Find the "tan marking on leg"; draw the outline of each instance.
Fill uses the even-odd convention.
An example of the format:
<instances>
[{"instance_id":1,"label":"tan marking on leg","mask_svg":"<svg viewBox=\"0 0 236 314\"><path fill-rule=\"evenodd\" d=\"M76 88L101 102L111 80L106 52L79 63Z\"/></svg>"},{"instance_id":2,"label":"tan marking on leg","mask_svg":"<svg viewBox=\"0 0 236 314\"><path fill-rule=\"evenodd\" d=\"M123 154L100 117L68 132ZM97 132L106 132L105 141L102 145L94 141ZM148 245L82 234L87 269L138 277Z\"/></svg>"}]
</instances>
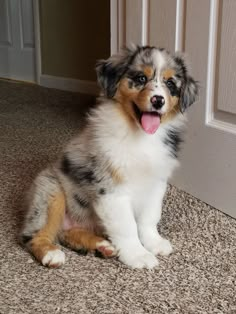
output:
<instances>
[{"instance_id":1,"label":"tan marking on leg","mask_svg":"<svg viewBox=\"0 0 236 314\"><path fill-rule=\"evenodd\" d=\"M63 193L59 193L52 198L49 204L48 211L48 217L46 225L37 233L29 243L29 248L33 255L41 262L43 258L49 251L58 249L58 247L53 244L61 227L65 212L65 197ZM49 266L55 267L55 265L51 265Z\"/></svg>"},{"instance_id":2,"label":"tan marking on leg","mask_svg":"<svg viewBox=\"0 0 236 314\"><path fill-rule=\"evenodd\" d=\"M59 238L62 244L72 249L76 250L85 249L91 251L98 249L104 256L112 256L114 251L114 249L110 243L102 237L98 236L91 232L86 230L84 230L77 228L71 228L71 229L63 231L60 233Z\"/></svg>"}]
</instances>

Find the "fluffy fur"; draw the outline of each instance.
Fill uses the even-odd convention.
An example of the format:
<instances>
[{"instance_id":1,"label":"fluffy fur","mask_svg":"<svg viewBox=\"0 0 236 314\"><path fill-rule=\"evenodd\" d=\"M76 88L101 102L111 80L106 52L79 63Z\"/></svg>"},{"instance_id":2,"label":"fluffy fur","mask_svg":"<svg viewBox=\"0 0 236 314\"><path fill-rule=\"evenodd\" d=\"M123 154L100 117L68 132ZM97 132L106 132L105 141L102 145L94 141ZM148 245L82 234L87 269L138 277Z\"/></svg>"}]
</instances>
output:
<instances>
[{"instance_id":1,"label":"fluffy fur","mask_svg":"<svg viewBox=\"0 0 236 314\"><path fill-rule=\"evenodd\" d=\"M56 267L64 263L65 257L55 244L56 239L74 250L99 250L105 257L117 254L120 261L133 268L154 268L158 263L157 254L169 254L172 250L170 242L159 235L156 227L161 217L162 200L166 190L167 181L177 164L177 156L185 119L183 113L195 101L198 89L196 83L189 74L183 57L178 54L172 55L165 50L152 47L138 47L127 50L106 60L99 61L96 68L99 82L103 94L96 108L90 112L85 128L70 142L56 163L38 175L29 193L28 210L21 236L23 241L35 257L44 265Z\"/></svg>"}]
</instances>

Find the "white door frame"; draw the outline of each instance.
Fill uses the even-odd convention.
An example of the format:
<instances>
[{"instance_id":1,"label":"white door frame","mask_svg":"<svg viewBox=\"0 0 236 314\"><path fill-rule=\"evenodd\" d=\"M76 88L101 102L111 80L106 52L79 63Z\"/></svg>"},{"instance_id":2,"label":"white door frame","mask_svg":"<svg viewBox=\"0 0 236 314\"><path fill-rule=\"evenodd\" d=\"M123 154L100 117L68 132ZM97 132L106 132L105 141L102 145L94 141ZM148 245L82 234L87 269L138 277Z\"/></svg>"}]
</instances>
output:
<instances>
[{"instance_id":1,"label":"white door frame","mask_svg":"<svg viewBox=\"0 0 236 314\"><path fill-rule=\"evenodd\" d=\"M35 43L35 61L36 77L35 79L37 84L40 84L41 70L41 42L40 37L41 39L40 28L40 17L39 0L33 0L33 6L34 24Z\"/></svg>"},{"instance_id":2,"label":"white door frame","mask_svg":"<svg viewBox=\"0 0 236 314\"><path fill-rule=\"evenodd\" d=\"M111 34L110 47L110 51L111 55L117 53L120 49L120 48L124 46L125 42L125 9L126 1L124 0L110 0L110 30Z\"/></svg>"}]
</instances>

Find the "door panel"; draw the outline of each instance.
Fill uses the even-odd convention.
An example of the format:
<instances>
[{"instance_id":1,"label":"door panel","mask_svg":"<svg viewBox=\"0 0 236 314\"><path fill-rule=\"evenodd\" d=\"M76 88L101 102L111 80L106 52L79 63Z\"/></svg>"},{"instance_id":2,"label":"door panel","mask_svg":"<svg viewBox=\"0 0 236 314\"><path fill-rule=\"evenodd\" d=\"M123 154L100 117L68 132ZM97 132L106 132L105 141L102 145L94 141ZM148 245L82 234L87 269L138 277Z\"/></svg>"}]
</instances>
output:
<instances>
[{"instance_id":1,"label":"door panel","mask_svg":"<svg viewBox=\"0 0 236 314\"><path fill-rule=\"evenodd\" d=\"M20 17L22 25L22 46L25 48L34 48L34 30L32 26L34 25L33 16L33 5L32 1L26 0L21 0L20 13ZM30 25L31 27L28 26Z\"/></svg>"},{"instance_id":2,"label":"door panel","mask_svg":"<svg viewBox=\"0 0 236 314\"><path fill-rule=\"evenodd\" d=\"M9 9L9 2L6 0L0 0L0 46L5 46L7 47L11 45L11 32L10 28Z\"/></svg>"},{"instance_id":3,"label":"door panel","mask_svg":"<svg viewBox=\"0 0 236 314\"><path fill-rule=\"evenodd\" d=\"M142 15L143 11L142 4L142 0L128 0L130 1L125 1L125 6L124 4L126 14L124 15L126 16L125 23L125 41L130 43L141 44L142 40L142 36L140 36L142 33L142 26L143 28L142 21Z\"/></svg>"},{"instance_id":4,"label":"door panel","mask_svg":"<svg viewBox=\"0 0 236 314\"><path fill-rule=\"evenodd\" d=\"M34 82L36 78L35 68L34 41L33 4L33 0L0 0L0 77Z\"/></svg>"},{"instance_id":5,"label":"door panel","mask_svg":"<svg viewBox=\"0 0 236 314\"><path fill-rule=\"evenodd\" d=\"M217 109L226 112L234 114L235 121L236 123L236 103L235 99L236 91L236 12L236 0L229 0L227 1L221 1L219 4L219 17L218 38L217 61L219 69L217 77L218 81L218 87L216 91L216 99Z\"/></svg>"},{"instance_id":6,"label":"door panel","mask_svg":"<svg viewBox=\"0 0 236 314\"><path fill-rule=\"evenodd\" d=\"M150 0L150 6L149 10L150 14L149 19L149 44L159 47L164 47L169 50L173 51L175 47L175 35L176 13L176 2L172 0L165 0L167 1L159 0Z\"/></svg>"}]
</instances>

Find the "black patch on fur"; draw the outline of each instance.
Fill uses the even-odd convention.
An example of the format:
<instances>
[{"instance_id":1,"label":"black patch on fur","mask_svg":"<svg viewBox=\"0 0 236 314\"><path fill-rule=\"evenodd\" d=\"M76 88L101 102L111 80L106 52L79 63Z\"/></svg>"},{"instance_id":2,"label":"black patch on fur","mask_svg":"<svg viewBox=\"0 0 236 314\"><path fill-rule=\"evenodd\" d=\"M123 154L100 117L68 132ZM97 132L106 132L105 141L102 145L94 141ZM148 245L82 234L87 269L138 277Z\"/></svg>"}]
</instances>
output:
<instances>
[{"instance_id":1,"label":"black patch on fur","mask_svg":"<svg viewBox=\"0 0 236 314\"><path fill-rule=\"evenodd\" d=\"M73 251L74 251L78 254L84 256L86 256L88 254L88 250L87 250L83 248L79 249L73 249Z\"/></svg>"},{"instance_id":2,"label":"black patch on fur","mask_svg":"<svg viewBox=\"0 0 236 314\"><path fill-rule=\"evenodd\" d=\"M117 87L117 85L120 80L124 74L126 72L129 61L129 57L127 55L127 58L123 58L119 63L114 65L110 60L110 59L106 60L102 60L97 63L96 66L97 75L99 84L100 84L106 94L107 98L112 98L115 94Z\"/></svg>"},{"instance_id":3,"label":"black patch on fur","mask_svg":"<svg viewBox=\"0 0 236 314\"><path fill-rule=\"evenodd\" d=\"M183 141L181 132L179 130L173 129L168 129L164 139L164 144L168 146L170 151L171 156L175 157L176 158L178 157L178 153L180 149L180 145Z\"/></svg>"},{"instance_id":4,"label":"black patch on fur","mask_svg":"<svg viewBox=\"0 0 236 314\"><path fill-rule=\"evenodd\" d=\"M95 257L102 258L100 259L105 259L104 255L99 251L97 250L95 250Z\"/></svg>"},{"instance_id":5,"label":"black patch on fur","mask_svg":"<svg viewBox=\"0 0 236 314\"><path fill-rule=\"evenodd\" d=\"M98 81L105 93L108 98L113 98L116 92L117 86L118 83L125 74L129 68L129 67L134 61L137 55L144 51L145 51L145 54L151 54L151 50L156 48L148 46L137 46L136 50L134 51L127 49L125 50L125 54L120 56L120 60L117 58L115 61L112 57L106 60L102 60L98 61L96 65L96 69Z\"/></svg>"},{"instance_id":6,"label":"black patch on fur","mask_svg":"<svg viewBox=\"0 0 236 314\"><path fill-rule=\"evenodd\" d=\"M176 78L177 77L182 80L182 85L180 93L180 102L181 108L180 108L182 113L191 105L196 101L198 94L199 87L198 86L198 82L193 79L188 73L188 70L184 60L181 56L175 56L174 59L176 64L177 70Z\"/></svg>"},{"instance_id":7,"label":"black patch on fur","mask_svg":"<svg viewBox=\"0 0 236 314\"><path fill-rule=\"evenodd\" d=\"M101 195L105 195L106 194L106 190L103 188L102 187L99 191L100 196Z\"/></svg>"},{"instance_id":8,"label":"black patch on fur","mask_svg":"<svg viewBox=\"0 0 236 314\"><path fill-rule=\"evenodd\" d=\"M67 175L69 175L71 171L71 164L69 160L65 154L62 160L61 167L62 172Z\"/></svg>"},{"instance_id":9,"label":"black patch on fur","mask_svg":"<svg viewBox=\"0 0 236 314\"><path fill-rule=\"evenodd\" d=\"M180 93L181 89L179 89L176 85L174 81L169 79L166 83L166 85L169 90L172 97L177 96L175 97L180 97Z\"/></svg>"},{"instance_id":10,"label":"black patch on fur","mask_svg":"<svg viewBox=\"0 0 236 314\"><path fill-rule=\"evenodd\" d=\"M181 99L181 111L183 112L191 105L196 101L198 94L198 82L195 81L192 77L188 76L186 79L182 88Z\"/></svg>"},{"instance_id":11,"label":"black patch on fur","mask_svg":"<svg viewBox=\"0 0 236 314\"><path fill-rule=\"evenodd\" d=\"M145 76L146 77L145 74L141 71L128 70L127 75L126 75L130 80L128 84L129 84L129 88L131 88L130 86L140 87L144 87L145 86L147 82L147 77L146 79L146 82L140 82L139 78L142 76Z\"/></svg>"},{"instance_id":12,"label":"black patch on fur","mask_svg":"<svg viewBox=\"0 0 236 314\"><path fill-rule=\"evenodd\" d=\"M130 80L129 79L128 84L129 88L132 89L134 85L134 82Z\"/></svg>"},{"instance_id":13,"label":"black patch on fur","mask_svg":"<svg viewBox=\"0 0 236 314\"><path fill-rule=\"evenodd\" d=\"M32 240L32 236L26 235L22 235L21 238L21 242L25 245L30 241Z\"/></svg>"},{"instance_id":14,"label":"black patch on fur","mask_svg":"<svg viewBox=\"0 0 236 314\"><path fill-rule=\"evenodd\" d=\"M73 180L74 182L79 184L88 183L90 184L95 182L99 182L96 178L94 173L89 167L89 165L82 166L73 164L73 162L69 159L67 155L64 155L63 160L62 158L61 168L62 172Z\"/></svg>"},{"instance_id":15,"label":"black patch on fur","mask_svg":"<svg viewBox=\"0 0 236 314\"><path fill-rule=\"evenodd\" d=\"M180 68L182 73L181 72L181 76L185 77L183 78L186 79L187 72L187 68L183 59L184 58L182 58L179 56L175 56L174 59L176 63Z\"/></svg>"},{"instance_id":16,"label":"black patch on fur","mask_svg":"<svg viewBox=\"0 0 236 314\"><path fill-rule=\"evenodd\" d=\"M80 197L78 194L74 194L73 196L74 200L78 203L80 207L84 208L88 208L89 206L89 202Z\"/></svg>"}]
</instances>

